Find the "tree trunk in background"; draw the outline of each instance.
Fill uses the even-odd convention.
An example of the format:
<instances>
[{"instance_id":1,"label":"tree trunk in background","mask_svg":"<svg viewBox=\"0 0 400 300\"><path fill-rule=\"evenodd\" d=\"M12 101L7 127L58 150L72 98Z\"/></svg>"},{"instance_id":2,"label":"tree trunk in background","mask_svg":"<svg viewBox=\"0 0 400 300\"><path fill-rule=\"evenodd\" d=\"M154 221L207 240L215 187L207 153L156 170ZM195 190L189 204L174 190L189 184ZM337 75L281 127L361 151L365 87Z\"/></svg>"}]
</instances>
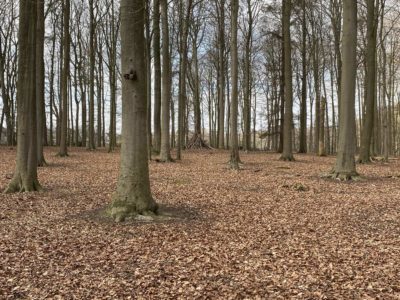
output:
<instances>
[{"instance_id":1,"label":"tree trunk in background","mask_svg":"<svg viewBox=\"0 0 400 300\"><path fill-rule=\"evenodd\" d=\"M283 5L283 16L282 20L283 28L284 52L284 92L285 104L283 144L283 150L280 159L286 161L293 161L294 159L292 149L292 135L293 113L292 109L293 103L292 75L291 50L290 25L291 5L290 0L284 0Z\"/></svg>"},{"instance_id":2,"label":"tree trunk in background","mask_svg":"<svg viewBox=\"0 0 400 300\"><path fill-rule=\"evenodd\" d=\"M63 58L61 90L62 98L61 122L60 148L58 155L62 157L68 156L67 149L68 122L68 78L69 74L70 54L70 35L69 31L70 11L70 0L63 0L63 15L64 19L63 24Z\"/></svg>"},{"instance_id":3,"label":"tree trunk in background","mask_svg":"<svg viewBox=\"0 0 400 300\"><path fill-rule=\"evenodd\" d=\"M0 76L1 94L3 101L3 112L5 116L6 122L6 129L7 145L12 147L13 143L13 126L11 109L9 96L6 88L5 79L5 52L3 55L3 51L5 51L2 47L2 37L0 34Z\"/></svg>"},{"instance_id":4,"label":"tree trunk in background","mask_svg":"<svg viewBox=\"0 0 400 300\"><path fill-rule=\"evenodd\" d=\"M161 115L161 72L160 43L160 0L153 0L153 45L154 67L154 112L153 116L154 132L154 137L153 150L158 153L160 152L161 138L161 125L160 121Z\"/></svg>"},{"instance_id":5,"label":"tree trunk in background","mask_svg":"<svg viewBox=\"0 0 400 300\"><path fill-rule=\"evenodd\" d=\"M307 153L307 63L306 59L307 49L307 25L306 4L306 0L302 0L302 9L303 13L302 18L302 48L301 52L302 58L302 81L301 94L300 117L300 124L299 149L299 153Z\"/></svg>"},{"instance_id":6,"label":"tree trunk in background","mask_svg":"<svg viewBox=\"0 0 400 300\"><path fill-rule=\"evenodd\" d=\"M144 29L144 8L145 2L142 0L133 1L127 0L121 0L121 64L123 77L122 82L122 134L123 136L122 141L120 171L117 187L110 210L111 216L118 222L131 218L138 214L150 214L157 211L157 205L151 195L148 163L147 136L147 107L146 84L145 46Z\"/></svg>"},{"instance_id":7,"label":"tree trunk in background","mask_svg":"<svg viewBox=\"0 0 400 300\"><path fill-rule=\"evenodd\" d=\"M237 43L238 19L238 15L239 5L238 0L231 0L231 80L232 84L231 105L231 120L230 124L231 138L231 144L230 167L235 170L239 170L239 163L240 161L238 145L238 134L237 130L238 122L238 47Z\"/></svg>"},{"instance_id":8,"label":"tree trunk in background","mask_svg":"<svg viewBox=\"0 0 400 300\"><path fill-rule=\"evenodd\" d=\"M37 176L37 142L36 119L36 56L37 12L37 1L27 0L20 0L19 12L18 49L19 58L18 63L17 100L18 117L17 150L16 169L10 183L5 192L7 193L36 191L41 189Z\"/></svg>"},{"instance_id":9,"label":"tree trunk in background","mask_svg":"<svg viewBox=\"0 0 400 300\"><path fill-rule=\"evenodd\" d=\"M360 153L358 161L360 163L368 163L372 161L370 159L371 155L370 150L374 124L374 114L376 98L376 80L377 38L377 16L375 4L376 0L367 0L367 38L366 61L366 76L365 80L366 88L365 111L365 116L364 125L362 129Z\"/></svg>"},{"instance_id":10,"label":"tree trunk in background","mask_svg":"<svg viewBox=\"0 0 400 300\"><path fill-rule=\"evenodd\" d=\"M103 69L102 67L103 61L101 50L102 52L102 45L99 44L101 43L96 37L95 40L95 45L96 43L95 49L97 49L98 63L96 78L97 88L97 96L96 94L97 100L97 136L96 134L97 140L97 146L99 149L102 145L102 77Z\"/></svg>"},{"instance_id":11,"label":"tree trunk in background","mask_svg":"<svg viewBox=\"0 0 400 300\"><path fill-rule=\"evenodd\" d=\"M89 141L88 150L95 150L95 142L94 119L94 96L95 73L94 75L95 69L95 30L94 9L93 0L89 0L90 20L90 26L89 49L90 63L89 86Z\"/></svg>"},{"instance_id":12,"label":"tree trunk in background","mask_svg":"<svg viewBox=\"0 0 400 300\"><path fill-rule=\"evenodd\" d=\"M342 52L342 74L341 93L339 111L339 140L337 157L332 177L342 180L350 180L358 175L356 171L355 160L355 145L354 138L356 133L355 116L355 93L356 77L357 59L356 55L357 39L357 2L353 0L343 0L343 29Z\"/></svg>"},{"instance_id":13,"label":"tree trunk in background","mask_svg":"<svg viewBox=\"0 0 400 300\"><path fill-rule=\"evenodd\" d=\"M151 7L151 0L145 0L146 6L145 22L146 44L146 70L147 74L146 83L147 108L147 133L148 153L148 157L150 161L152 158L152 119L151 115L152 97L151 98L152 92L152 80L151 57L151 47L152 43L151 32L151 19L150 15Z\"/></svg>"},{"instance_id":14,"label":"tree trunk in background","mask_svg":"<svg viewBox=\"0 0 400 300\"><path fill-rule=\"evenodd\" d=\"M38 166L43 166L46 164L43 152L44 139L44 135L48 133L44 132L46 128L45 123L46 123L45 116L45 77L44 54L44 42L45 28L44 5L44 0L37 0L37 26L36 59L36 85L37 83L36 92L36 104L37 136L37 144L38 148L37 153L37 160Z\"/></svg>"},{"instance_id":15,"label":"tree trunk in background","mask_svg":"<svg viewBox=\"0 0 400 300\"><path fill-rule=\"evenodd\" d=\"M223 149L224 147L224 140L225 100L225 0L220 0L217 5L219 5L217 9L218 13L218 74L218 137L217 144L218 148Z\"/></svg>"},{"instance_id":16,"label":"tree trunk in background","mask_svg":"<svg viewBox=\"0 0 400 300\"><path fill-rule=\"evenodd\" d=\"M321 156L326 156L325 134L325 118L326 102L326 98L324 97L322 97L320 105L320 117L319 132L319 136L318 155Z\"/></svg>"},{"instance_id":17,"label":"tree trunk in background","mask_svg":"<svg viewBox=\"0 0 400 300\"><path fill-rule=\"evenodd\" d=\"M184 146L184 119L186 96L186 88L187 66L188 61L187 54L188 42L189 24L189 19L191 10L192 0L186 0L180 2L181 12L180 14L182 22L181 35L180 46L179 85L178 112L178 131L177 154L177 160L181 160L181 151ZM186 5L183 4L186 3Z\"/></svg>"},{"instance_id":18,"label":"tree trunk in background","mask_svg":"<svg viewBox=\"0 0 400 300\"><path fill-rule=\"evenodd\" d=\"M244 80L243 115L243 150L247 151L251 150L251 102L252 88L251 90L252 82L252 63L251 55L252 45L253 16L252 13L251 0L247 0L248 28L248 32L246 32L245 40L244 69Z\"/></svg>"},{"instance_id":19,"label":"tree trunk in background","mask_svg":"<svg viewBox=\"0 0 400 300\"><path fill-rule=\"evenodd\" d=\"M161 136L160 161L167 162L171 161L170 146L170 116L169 109L170 111L171 93L171 80L169 44L168 10L168 0L160 0L161 15L162 31L162 58L163 56L162 65L162 87L161 110Z\"/></svg>"}]
</instances>

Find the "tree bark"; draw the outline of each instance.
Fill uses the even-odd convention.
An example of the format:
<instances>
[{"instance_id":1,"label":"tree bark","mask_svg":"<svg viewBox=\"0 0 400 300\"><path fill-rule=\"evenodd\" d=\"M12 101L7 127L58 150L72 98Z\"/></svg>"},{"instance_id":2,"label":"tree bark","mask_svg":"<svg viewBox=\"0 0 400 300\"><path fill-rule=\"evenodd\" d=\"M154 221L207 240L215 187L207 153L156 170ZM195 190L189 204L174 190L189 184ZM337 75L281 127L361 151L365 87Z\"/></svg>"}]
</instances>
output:
<instances>
[{"instance_id":1,"label":"tree bark","mask_svg":"<svg viewBox=\"0 0 400 300\"><path fill-rule=\"evenodd\" d=\"M147 107L146 84L145 45L144 31L145 3L143 0L134 1L128 0L121 0L121 64L123 77L122 82L122 140L120 172L116 190L110 210L111 216L118 222L131 218L139 214L151 214L157 212L157 205L151 195L148 162L147 137Z\"/></svg>"},{"instance_id":2,"label":"tree bark","mask_svg":"<svg viewBox=\"0 0 400 300\"><path fill-rule=\"evenodd\" d=\"M355 164L355 146L354 137L356 133L355 116L355 93L357 60L356 59L357 33L357 2L352 0L343 0L343 29L342 52L342 76L341 91L339 111L339 136L338 151L335 166L333 172L332 177L342 180L350 180L358 176Z\"/></svg>"},{"instance_id":3,"label":"tree bark","mask_svg":"<svg viewBox=\"0 0 400 300\"><path fill-rule=\"evenodd\" d=\"M170 116L169 109L170 111L171 93L171 80L169 44L168 10L168 0L160 0L161 15L162 31L162 76L162 88L161 111L161 138L160 161L167 162L172 161L170 151Z\"/></svg>"},{"instance_id":4,"label":"tree bark","mask_svg":"<svg viewBox=\"0 0 400 300\"><path fill-rule=\"evenodd\" d=\"M231 138L231 142L230 167L235 170L239 170L239 163L240 161L238 145L238 128L237 130L238 122L237 118L238 114L238 47L237 43L238 19L238 15L239 5L238 0L231 0L231 79L232 83L231 104L231 120L230 124Z\"/></svg>"},{"instance_id":5,"label":"tree bark","mask_svg":"<svg viewBox=\"0 0 400 300\"><path fill-rule=\"evenodd\" d=\"M61 122L60 148L58 155L62 157L68 156L67 147L68 123L68 78L69 74L70 54L70 34L69 30L70 12L70 0L63 0L63 15L64 19L63 24L63 46L62 79L61 87L62 99Z\"/></svg>"},{"instance_id":6,"label":"tree bark","mask_svg":"<svg viewBox=\"0 0 400 300\"><path fill-rule=\"evenodd\" d=\"M156 153L160 152L161 138L161 125L160 121L161 115L161 75L160 40L160 0L153 0L153 45L154 67L154 113L153 111L154 137L153 149Z\"/></svg>"},{"instance_id":7,"label":"tree bark","mask_svg":"<svg viewBox=\"0 0 400 300\"><path fill-rule=\"evenodd\" d=\"M285 105L284 124L283 147L283 151L280 159L286 161L293 161L294 159L292 149L292 135L293 113L292 109L293 103L292 76L291 49L290 26L291 5L290 0L284 0L283 5L283 28L284 50L284 87Z\"/></svg>"},{"instance_id":8,"label":"tree bark","mask_svg":"<svg viewBox=\"0 0 400 300\"><path fill-rule=\"evenodd\" d=\"M37 19L37 1L29 0L20 0L19 12L18 49L19 58L18 63L17 98L18 120L17 145L17 152L16 169L13 177L9 185L5 191L7 193L37 191L41 189L37 175L37 142L36 119L36 51Z\"/></svg>"}]
</instances>

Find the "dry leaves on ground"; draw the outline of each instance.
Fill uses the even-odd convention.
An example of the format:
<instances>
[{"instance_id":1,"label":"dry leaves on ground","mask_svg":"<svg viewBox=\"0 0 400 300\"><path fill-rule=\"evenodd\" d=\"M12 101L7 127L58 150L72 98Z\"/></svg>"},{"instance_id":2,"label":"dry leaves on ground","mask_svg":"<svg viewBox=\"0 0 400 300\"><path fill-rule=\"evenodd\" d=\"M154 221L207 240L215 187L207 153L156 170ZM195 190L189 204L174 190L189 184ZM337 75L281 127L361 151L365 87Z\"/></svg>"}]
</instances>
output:
<instances>
[{"instance_id":1,"label":"dry leaves on ground","mask_svg":"<svg viewBox=\"0 0 400 300\"><path fill-rule=\"evenodd\" d=\"M118 224L96 217L96 212L110 202L118 174L119 154L109 154L104 151L89 152L79 149L71 149L69 158L55 158L56 149L46 149L46 156L49 166L39 170L40 181L45 189L42 193L0 195L0 299L217 299L400 299L400 178L400 161L394 160L389 164L378 163L358 168L366 179L355 183L343 183L319 178L320 174L330 169L335 158L319 158L309 155L296 155L297 162L278 162L279 155L262 153L242 154L243 169L238 172L227 169L228 151L206 151L184 152L184 161L168 164L150 163L152 189L154 196L162 207L175 213L177 217L172 221L153 223L134 223ZM5 188L14 169L15 150L3 147L0 151L0 190Z\"/></svg>"}]
</instances>

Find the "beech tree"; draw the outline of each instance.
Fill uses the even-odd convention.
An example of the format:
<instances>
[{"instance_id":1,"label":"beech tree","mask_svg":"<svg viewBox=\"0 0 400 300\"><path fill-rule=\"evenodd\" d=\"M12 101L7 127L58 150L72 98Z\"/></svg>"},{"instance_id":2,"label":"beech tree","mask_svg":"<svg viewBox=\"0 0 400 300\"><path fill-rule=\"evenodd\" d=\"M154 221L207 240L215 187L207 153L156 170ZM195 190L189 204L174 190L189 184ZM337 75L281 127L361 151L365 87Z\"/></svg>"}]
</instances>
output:
<instances>
[{"instance_id":1,"label":"beech tree","mask_svg":"<svg viewBox=\"0 0 400 300\"><path fill-rule=\"evenodd\" d=\"M339 111L339 138L338 151L335 165L333 171L332 177L342 180L350 180L357 177L355 162L355 158L356 144L354 138L356 133L355 114L356 71L357 69L357 59L356 55L357 41L357 2L352 0L343 0L343 26L342 49L342 72L341 93Z\"/></svg>"},{"instance_id":2,"label":"beech tree","mask_svg":"<svg viewBox=\"0 0 400 300\"><path fill-rule=\"evenodd\" d=\"M161 138L160 161L167 162L172 160L170 152L170 114L171 92L171 73L169 41L168 13L168 0L160 0L161 13L162 33L162 87L161 120Z\"/></svg>"},{"instance_id":3,"label":"beech tree","mask_svg":"<svg viewBox=\"0 0 400 300\"><path fill-rule=\"evenodd\" d=\"M68 82L70 66L70 25L69 27L70 19L70 0L63 0L63 14L64 18L63 23L63 52L62 75L61 91L62 95L61 125L61 135L59 156L62 157L68 156L67 149L68 122Z\"/></svg>"},{"instance_id":4,"label":"beech tree","mask_svg":"<svg viewBox=\"0 0 400 300\"><path fill-rule=\"evenodd\" d=\"M151 214L157 212L157 206L151 194L150 187L148 163L147 124L146 71L144 25L145 13L145 0L121 0L121 66L123 75L122 86L122 129L123 141L121 149L121 155L120 172L117 187L110 210L111 216L117 221L123 221L138 214Z\"/></svg>"},{"instance_id":5,"label":"beech tree","mask_svg":"<svg viewBox=\"0 0 400 300\"><path fill-rule=\"evenodd\" d=\"M19 52L18 63L17 98L18 116L17 147L16 169L12 179L5 192L7 193L37 191L41 189L37 175L37 143L36 120L36 102L37 98L36 89L36 64L37 20L37 0L19 0L19 7L18 54Z\"/></svg>"},{"instance_id":6,"label":"beech tree","mask_svg":"<svg viewBox=\"0 0 400 300\"><path fill-rule=\"evenodd\" d=\"M283 151L280 159L282 160L293 161L294 159L292 149L292 137L293 111L293 94L292 83L291 42L290 27L291 5L291 0L284 0L282 9L283 13L282 22L283 29L284 65L284 88L285 110L284 118L283 139Z\"/></svg>"},{"instance_id":7,"label":"beech tree","mask_svg":"<svg viewBox=\"0 0 400 300\"><path fill-rule=\"evenodd\" d=\"M237 50L238 17L239 5L238 0L232 0L231 3L231 76L232 84L231 107L231 120L230 124L231 138L231 144L230 165L232 169L238 170L240 160L238 146L238 136L237 129L238 123L237 119L238 111L238 48Z\"/></svg>"}]
</instances>

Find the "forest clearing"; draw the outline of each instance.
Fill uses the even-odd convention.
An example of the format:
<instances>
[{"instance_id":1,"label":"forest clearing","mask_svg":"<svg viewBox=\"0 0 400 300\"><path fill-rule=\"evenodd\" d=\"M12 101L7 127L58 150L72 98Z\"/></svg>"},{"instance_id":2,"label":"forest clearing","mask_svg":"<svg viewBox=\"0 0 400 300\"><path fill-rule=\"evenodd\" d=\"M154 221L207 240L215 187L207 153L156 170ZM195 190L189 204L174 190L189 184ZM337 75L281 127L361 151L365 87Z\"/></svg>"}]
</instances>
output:
<instances>
[{"instance_id":1,"label":"forest clearing","mask_svg":"<svg viewBox=\"0 0 400 300\"><path fill-rule=\"evenodd\" d=\"M185 152L185 160L168 164L150 161L151 192L162 209L173 215L172 219L158 222L141 221L118 223L102 217L98 210L109 204L117 182L119 153L108 154L102 149L94 153L78 148L71 148L68 160L54 156L56 148L45 148L45 157L50 166L39 169L39 178L45 189L40 193L0 195L0 298L5 299L86 299L90 298L127 299L234 299L400 299L400 207L399 202L400 164L398 160L359 166L359 172L364 175L363 180L346 183L321 178L320 175L332 167L335 158L296 154L296 162L280 162L278 154L259 152L249 154L241 153L244 164L240 172L229 170L227 162L229 152L218 150ZM15 150L5 147L0 148L0 189L6 188L14 169Z\"/></svg>"}]
</instances>

